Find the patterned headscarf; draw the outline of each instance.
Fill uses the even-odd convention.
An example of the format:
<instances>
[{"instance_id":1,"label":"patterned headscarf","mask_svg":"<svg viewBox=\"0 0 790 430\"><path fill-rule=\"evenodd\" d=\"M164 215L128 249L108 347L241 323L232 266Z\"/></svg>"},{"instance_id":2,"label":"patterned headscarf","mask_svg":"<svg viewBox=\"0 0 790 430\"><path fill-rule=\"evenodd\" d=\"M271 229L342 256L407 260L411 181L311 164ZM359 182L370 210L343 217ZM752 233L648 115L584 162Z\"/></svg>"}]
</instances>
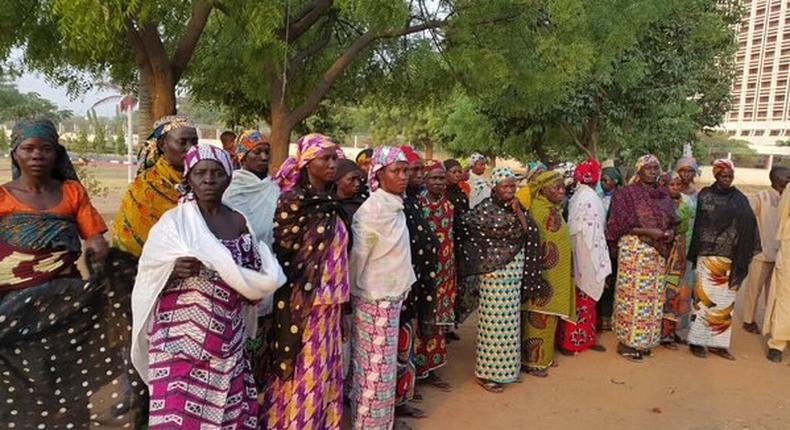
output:
<instances>
[{"instance_id":1,"label":"patterned headscarf","mask_svg":"<svg viewBox=\"0 0 790 430\"><path fill-rule=\"evenodd\" d=\"M371 148L367 148L358 153L356 157L356 162L358 165L363 163L371 158L373 154L374 150Z\"/></svg>"},{"instance_id":2,"label":"patterned headscarf","mask_svg":"<svg viewBox=\"0 0 790 430\"><path fill-rule=\"evenodd\" d=\"M406 156L400 148L387 146L380 146L375 149L371 158L372 160L372 165L368 177L368 182L371 192L373 192L377 190L379 186L379 181L377 177L377 173L384 168L389 165L399 161L407 162Z\"/></svg>"},{"instance_id":3,"label":"patterned headscarf","mask_svg":"<svg viewBox=\"0 0 790 430\"><path fill-rule=\"evenodd\" d=\"M69 158L65 148L59 142L59 137L55 124L48 120L24 120L16 123L13 128L11 136L11 152L13 153L21 143L30 138L39 138L55 146L56 152L56 159L54 168L52 174L53 178L60 180L71 180L80 181ZM21 175L21 171L16 161L12 156L12 179L18 179Z\"/></svg>"},{"instance_id":4,"label":"patterned headscarf","mask_svg":"<svg viewBox=\"0 0 790 430\"><path fill-rule=\"evenodd\" d=\"M494 187L498 186L498 185L507 180L516 180L516 176L512 169L508 167L496 167L491 173L491 180Z\"/></svg>"},{"instance_id":5,"label":"patterned headscarf","mask_svg":"<svg viewBox=\"0 0 790 430\"><path fill-rule=\"evenodd\" d=\"M588 160L579 164L574 171L574 177L577 182L594 187L599 182L601 174L601 165L596 159L589 159Z\"/></svg>"},{"instance_id":6,"label":"patterned headscarf","mask_svg":"<svg viewBox=\"0 0 790 430\"><path fill-rule=\"evenodd\" d=\"M714 177L718 177L719 174L726 170L730 170L734 172L735 168L734 164L731 160L727 159L717 159L713 164L712 172Z\"/></svg>"},{"instance_id":7,"label":"patterned headscarf","mask_svg":"<svg viewBox=\"0 0 790 430\"><path fill-rule=\"evenodd\" d=\"M474 153L470 156L469 160L470 166L472 166L480 162L487 162L486 157L479 153Z\"/></svg>"},{"instance_id":8,"label":"patterned headscarf","mask_svg":"<svg viewBox=\"0 0 790 430\"><path fill-rule=\"evenodd\" d=\"M529 182L531 192L534 199L542 190L553 185L558 181L563 181L563 175L557 171L552 170L541 173L537 176L531 179L530 184Z\"/></svg>"},{"instance_id":9,"label":"patterned headscarf","mask_svg":"<svg viewBox=\"0 0 790 430\"><path fill-rule=\"evenodd\" d=\"M688 167L692 168L695 172L699 172L699 168L696 159L693 157L681 157L677 162L675 167L675 171L678 171L684 168Z\"/></svg>"},{"instance_id":10,"label":"patterned headscarf","mask_svg":"<svg viewBox=\"0 0 790 430\"><path fill-rule=\"evenodd\" d=\"M159 158L160 154L158 146L158 142L170 131L180 128L196 128L189 118L183 115L169 115L161 118L153 124L153 131L149 136L144 145L142 146L138 155L138 174L144 170L153 166Z\"/></svg>"},{"instance_id":11,"label":"patterned headscarf","mask_svg":"<svg viewBox=\"0 0 790 430\"><path fill-rule=\"evenodd\" d=\"M231 155L223 149L209 144L199 144L190 148L185 155L184 164L184 176L183 183L177 188L182 196L180 201L194 200L194 195L188 184L189 173L200 161L209 160L219 163L230 178L233 173L233 163Z\"/></svg>"},{"instance_id":12,"label":"patterned headscarf","mask_svg":"<svg viewBox=\"0 0 790 430\"><path fill-rule=\"evenodd\" d=\"M529 181L538 173L546 172L549 168L543 163L539 161L534 161L527 164L528 171L525 177L526 180Z\"/></svg>"},{"instance_id":13,"label":"patterned headscarf","mask_svg":"<svg viewBox=\"0 0 790 430\"><path fill-rule=\"evenodd\" d=\"M426 161L424 170L427 174L428 173L434 170L440 170L445 173L445 166L438 160L431 159Z\"/></svg>"},{"instance_id":14,"label":"patterned headscarf","mask_svg":"<svg viewBox=\"0 0 790 430\"><path fill-rule=\"evenodd\" d=\"M246 130L237 138L236 149L236 154L240 163L248 153L258 146L268 145L269 143L268 139L258 130Z\"/></svg>"},{"instance_id":15,"label":"patterned headscarf","mask_svg":"<svg viewBox=\"0 0 790 430\"><path fill-rule=\"evenodd\" d=\"M337 150L339 158L344 158L342 151L338 148L336 143L329 137L318 133L314 133L303 136L297 141L297 153L295 157L289 157L283 164L275 177L275 181L279 186L283 193L291 190L302 180L301 171L308 163L319 156L324 150L333 149Z\"/></svg>"},{"instance_id":16,"label":"patterned headscarf","mask_svg":"<svg viewBox=\"0 0 790 430\"><path fill-rule=\"evenodd\" d=\"M422 158L411 146L405 145L400 148L404 154L407 162L411 165L422 159Z\"/></svg>"},{"instance_id":17,"label":"patterned headscarf","mask_svg":"<svg viewBox=\"0 0 790 430\"><path fill-rule=\"evenodd\" d=\"M621 172L615 167L607 167L602 170L602 174L608 177L615 182L617 187L620 187L624 185L624 181Z\"/></svg>"},{"instance_id":18,"label":"patterned headscarf","mask_svg":"<svg viewBox=\"0 0 790 430\"><path fill-rule=\"evenodd\" d=\"M637 173L644 167L649 164L653 164L654 163L660 166L660 162L658 158L650 153L639 158L635 164L635 168Z\"/></svg>"}]
</instances>

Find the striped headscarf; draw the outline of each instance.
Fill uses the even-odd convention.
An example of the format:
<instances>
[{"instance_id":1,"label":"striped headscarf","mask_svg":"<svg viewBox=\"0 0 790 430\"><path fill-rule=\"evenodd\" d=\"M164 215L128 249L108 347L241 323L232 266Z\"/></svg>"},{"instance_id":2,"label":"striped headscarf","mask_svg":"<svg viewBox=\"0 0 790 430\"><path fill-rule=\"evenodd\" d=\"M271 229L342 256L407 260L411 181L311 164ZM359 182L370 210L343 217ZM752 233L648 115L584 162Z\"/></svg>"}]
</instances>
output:
<instances>
[{"instance_id":1,"label":"striped headscarf","mask_svg":"<svg viewBox=\"0 0 790 430\"><path fill-rule=\"evenodd\" d=\"M498 185L507 180L516 180L516 176L512 169L508 167L496 167L491 173L491 180L494 187L498 186Z\"/></svg>"},{"instance_id":2,"label":"striped headscarf","mask_svg":"<svg viewBox=\"0 0 790 430\"><path fill-rule=\"evenodd\" d=\"M153 130L143 146L142 146L138 155L138 174L144 170L152 167L160 157L160 152L158 146L159 141L170 131L180 128L195 128L195 126L187 116L181 115L169 115L161 118L153 124Z\"/></svg>"},{"instance_id":3,"label":"striped headscarf","mask_svg":"<svg viewBox=\"0 0 790 430\"><path fill-rule=\"evenodd\" d=\"M722 172L726 170L730 170L734 172L735 168L734 164L731 160L727 159L718 159L713 162L712 169L713 176L716 177Z\"/></svg>"},{"instance_id":4,"label":"striped headscarf","mask_svg":"<svg viewBox=\"0 0 790 430\"><path fill-rule=\"evenodd\" d=\"M38 138L53 145L56 151L56 159L54 168L52 172L52 177L59 180L71 180L80 181L69 158L65 148L59 142L59 136L56 127L52 121L46 120L24 120L16 123L12 129L11 140L11 153L15 152L20 145L27 139ZM12 179L18 179L21 175L21 171L16 161L12 156Z\"/></svg>"},{"instance_id":5,"label":"striped headscarf","mask_svg":"<svg viewBox=\"0 0 790 430\"><path fill-rule=\"evenodd\" d=\"M377 190L379 186L379 181L377 177L377 173L384 168L389 165L399 161L407 162L406 156L400 148L387 146L380 146L375 149L371 158L372 162L372 165L368 175L368 182L371 193Z\"/></svg>"},{"instance_id":6,"label":"striped headscarf","mask_svg":"<svg viewBox=\"0 0 790 430\"><path fill-rule=\"evenodd\" d=\"M258 130L246 130L237 138L236 153L240 163L248 153L259 146L268 145L269 143L268 139Z\"/></svg>"},{"instance_id":7,"label":"striped headscarf","mask_svg":"<svg viewBox=\"0 0 790 430\"><path fill-rule=\"evenodd\" d=\"M190 148L185 156L183 182L178 188L179 192L182 196L180 200L182 202L194 199L194 195L188 184L189 173L200 161L209 160L219 163L230 179L233 173L233 161L231 155L223 149L209 144L199 144Z\"/></svg>"},{"instance_id":8,"label":"striped headscarf","mask_svg":"<svg viewBox=\"0 0 790 430\"><path fill-rule=\"evenodd\" d=\"M342 152L334 141L330 137L317 133L313 133L304 136L299 139L297 143L297 156L289 157L283 164L275 177L275 181L278 185L283 193L289 191L295 187L302 179L301 172L304 167L311 161L321 155L324 150L335 149L339 158L344 158Z\"/></svg>"}]
</instances>

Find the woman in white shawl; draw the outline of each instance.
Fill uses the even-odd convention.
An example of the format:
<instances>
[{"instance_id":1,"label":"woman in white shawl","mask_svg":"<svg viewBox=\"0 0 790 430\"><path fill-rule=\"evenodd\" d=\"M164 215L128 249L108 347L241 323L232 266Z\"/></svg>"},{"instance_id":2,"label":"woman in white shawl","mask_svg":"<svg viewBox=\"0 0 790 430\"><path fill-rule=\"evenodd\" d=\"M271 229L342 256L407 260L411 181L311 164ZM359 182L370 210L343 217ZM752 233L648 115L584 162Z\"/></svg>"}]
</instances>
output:
<instances>
[{"instance_id":1,"label":"woman in white shawl","mask_svg":"<svg viewBox=\"0 0 790 430\"><path fill-rule=\"evenodd\" d=\"M561 321L558 333L558 341L561 352L571 355L591 349L597 351L606 351L597 341L596 325L597 321L597 303L603 292L606 278L611 272L612 268L605 236L606 214L602 201L596 193L595 188L601 176L601 166L597 160L591 159L582 163L575 169L574 176L578 185L569 202L569 215L568 223L572 246L577 315L576 322Z\"/></svg>"},{"instance_id":2,"label":"woman in white shawl","mask_svg":"<svg viewBox=\"0 0 790 430\"><path fill-rule=\"evenodd\" d=\"M469 200L470 208L473 208L485 199L490 197L492 189L490 182L483 176L486 170L487 162L486 158L481 154L475 153L470 156L470 177L469 182L471 186L471 192Z\"/></svg>"},{"instance_id":3,"label":"woman in white shawl","mask_svg":"<svg viewBox=\"0 0 790 430\"><path fill-rule=\"evenodd\" d=\"M255 304L270 295L286 281L283 272L266 245L258 241L245 216L223 205L221 199L232 175L232 160L224 150L208 145L197 145L189 150L185 158L184 183L181 188L182 196L179 206L167 212L151 230L140 259L138 273L132 295L133 319L132 362L149 387L150 397L149 429L170 428L174 425L182 429L217 428L256 428L258 417L257 391L245 345L246 338L255 332Z\"/></svg>"},{"instance_id":4,"label":"woman in white shawl","mask_svg":"<svg viewBox=\"0 0 790 430\"><path fill-rule=\"evenodd\" d=\"M354 244L350 258L350 269L353 307L351 404L352 424L355 429L389 429L393 426L396 395L397 346L399 319L402 302L416 278L411 265L410 243L402 197L408 183L407 160L400 148L383 146L377 148L372 157L372 165L368 177L371 194L355 214L352 226Z\"/></svg>"},{"instance_id":5,"label":"woman in white shawl","mask_svg":"<svg viewBox=\"0 0 790 430\"><path fill-rule=\"evenodd\" d=\"M231 182L223 196L223 203L239 211L246 216L257 238L271 247L273 240L273 221L277 203L280 193L279 187L269 176L270 144L266 138L257 130L246 130L239 137L237 142L236 153L241 168L234 171Z\"/></svg>"}]
</instances>

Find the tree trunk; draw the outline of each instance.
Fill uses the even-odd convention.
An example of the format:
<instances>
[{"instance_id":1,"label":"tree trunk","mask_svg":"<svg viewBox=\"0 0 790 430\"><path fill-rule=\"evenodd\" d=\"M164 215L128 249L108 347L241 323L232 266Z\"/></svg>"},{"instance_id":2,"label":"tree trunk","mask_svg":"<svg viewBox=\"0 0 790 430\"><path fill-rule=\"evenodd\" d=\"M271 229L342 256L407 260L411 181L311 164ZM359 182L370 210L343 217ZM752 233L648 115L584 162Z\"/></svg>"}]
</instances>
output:
<instances>
[{"instance_id":1,"label":"tree trunk","mask_svg":"<svg viewBox=\"0 0 790 430\"><path fill-rule=\"evenodd\" d=\"M141 82L138 92L138 111L136 131L138 138L138 142L141 143L145 140L150 133L153 122L151 118L152 112L151 98L149 94L148 87Z\"/></svg>"},{"instance_id":2,"label":"tree trunk","mask_svg":"<svg viewBox=\"0 0 790 430\"><path fill-rule=\"evenodd\" d=\"M423 144L425 152L425 160L429 160L434 158L434 146L432 140L429 138L425 140Z\"/></svg>"},{"instance_id":3,"label":"tree trunk","mask_svg":"<svg viewBox=\"0 0 790 430\"><path fill-rule=\"evenodd\" d=\"M276 172L288 157L289 153L290 138L293 127L285 114L281 112L273 112L270 125L271 129L270 141L271 147L270 172Z\"/></svg>"},{"instance_id":4,"label":"tree trunk","mask_svg":"<svg viewBox=\"0 0 790 430\"><path fill-rule=\"evenodd\" d=\"M176 114L176 101L175 86L173 82L165 78L155 79L151 90L151 117L153 120L149 126L149 129L153 123L153 122L165 116Z\"/></svg>"}]
</instances>

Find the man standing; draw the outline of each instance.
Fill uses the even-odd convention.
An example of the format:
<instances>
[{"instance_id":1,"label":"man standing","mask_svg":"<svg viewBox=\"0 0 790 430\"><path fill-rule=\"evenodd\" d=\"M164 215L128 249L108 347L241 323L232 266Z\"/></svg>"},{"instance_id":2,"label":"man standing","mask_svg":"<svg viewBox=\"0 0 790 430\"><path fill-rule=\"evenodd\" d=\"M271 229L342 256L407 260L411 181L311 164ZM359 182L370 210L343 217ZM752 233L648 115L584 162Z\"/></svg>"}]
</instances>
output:
<instances>
[{"instance_id":1,"label":"man standing","mask_svg":"<svg viewBox=\"0 0 790 430\"><path fill-rule=\"evenodd\" d=\"M783 352L790 338L790 193L784 191L781 198L777 215L779 222L776 237L779 241L779 250L776 255L775 265L766 307L766 312L764 321L763 334L768 336L768 360L777 363L782 361Z\"/></svg>"},{"instance_id":2,"label":"man standing","mask_svg":"<svg viewBox=\"0 0 790 430\"><path fill-rule=\"evenodd\" d=\"M471 193L469 201L471 209L491 195L491 186L488 181L484 176L486 170L487 162L486 158L481 154L475 153L470 156L470 163L471 169L469 182L471 186Z\"/></svg>"},{"instance_id":3,"label":"man standing","mask_svg":"<svg viewBox=\"0 0 790 430\"><path fill-rule=\"evenodd\" d=\"M766 288L764 299L768 296L769 283L773 272L779 245L777 238L777 231L779 227L778 208L782 192L788 182L790 169L782 167L774 167L770 172L771 188L760 192L750 198L750 204L757 220L761 242L762 252L754 257L749 268L749 273L745 286L743 328L750 333L760 334L760 330L755 321L755 315L761 293Z\"/></svg>"}]
</instances>

